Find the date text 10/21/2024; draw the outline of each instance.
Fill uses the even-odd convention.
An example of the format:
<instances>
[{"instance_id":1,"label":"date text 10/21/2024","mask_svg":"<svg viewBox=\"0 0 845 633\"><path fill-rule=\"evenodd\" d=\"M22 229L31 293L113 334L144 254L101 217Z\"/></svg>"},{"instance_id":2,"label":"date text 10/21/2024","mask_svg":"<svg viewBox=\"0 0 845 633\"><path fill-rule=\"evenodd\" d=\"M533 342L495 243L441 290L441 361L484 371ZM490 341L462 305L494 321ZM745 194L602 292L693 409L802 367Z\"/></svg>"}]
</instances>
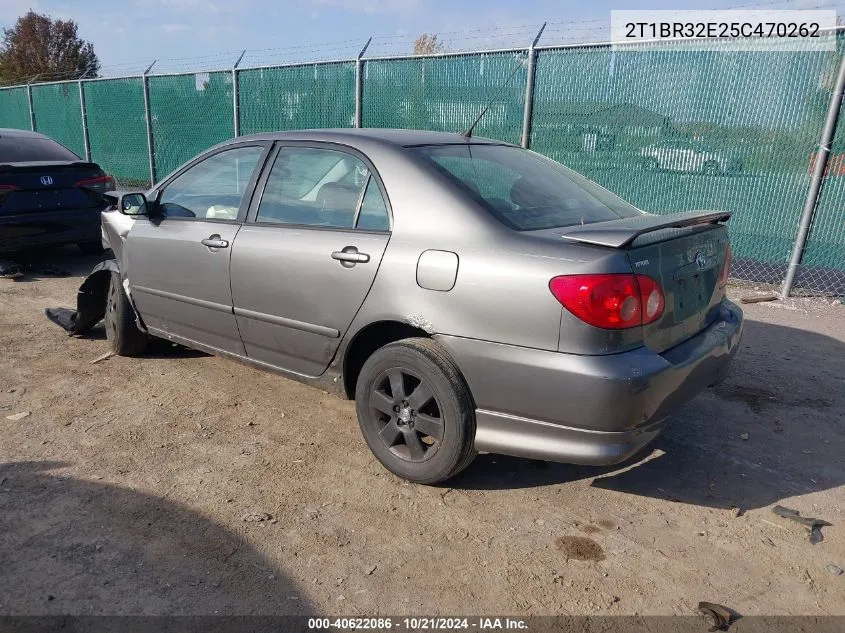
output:
<instances>
[{"instance_id":1,"label":"date text 10/21/2024","mask_svg":"<svg viewBox=\"0 0 845 633\"><path fill-rule=\"evenodd\" d=\"M308 618L308 630L369 630L374 631L399 630L447 630L528 630L528 623L522 619L505 617L453 618L430 617L376 618L357 617L359 618Z\"/></svg>"}]
</instances>

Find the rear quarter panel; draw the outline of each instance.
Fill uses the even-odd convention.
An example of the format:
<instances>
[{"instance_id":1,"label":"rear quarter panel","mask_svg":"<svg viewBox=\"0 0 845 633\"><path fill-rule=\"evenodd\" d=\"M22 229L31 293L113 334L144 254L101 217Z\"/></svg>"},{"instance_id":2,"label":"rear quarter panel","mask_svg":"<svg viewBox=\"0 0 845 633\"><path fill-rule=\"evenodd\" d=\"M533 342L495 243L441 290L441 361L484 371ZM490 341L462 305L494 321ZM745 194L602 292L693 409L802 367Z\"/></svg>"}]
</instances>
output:
<instances>
[{"instance_id":1,"label":"rear quarter panel","mask_svg":"<svg viewBox=\"0 0 845 633\"><path fill-rule=\"evenodd\" d=\"M556 275L578 272L631 272L627 260L616 250L564 243L560 236L540 236L516 232L504 227L435 172L408 157L408 151L382 149L368 154L379 172L390 200L393 218L393 232L374 283L364 304L350 327L348 338L370 323L383 320L403 321L429 332L547 350L558 350L561 330L562 307L550 292L548 282ZM458 257L458 272L455 286L449 291L425 290L417 284L417 264L423 252L430 249L454 252ZM583 324L585 329L573 327L570 333L575 336L587 335L584 345L573 343L573 349L595 348L596 342L587 339L598 335L600 347L605 348L619 341L606 341L607 333Z\"/></svg>"}]
</instances>

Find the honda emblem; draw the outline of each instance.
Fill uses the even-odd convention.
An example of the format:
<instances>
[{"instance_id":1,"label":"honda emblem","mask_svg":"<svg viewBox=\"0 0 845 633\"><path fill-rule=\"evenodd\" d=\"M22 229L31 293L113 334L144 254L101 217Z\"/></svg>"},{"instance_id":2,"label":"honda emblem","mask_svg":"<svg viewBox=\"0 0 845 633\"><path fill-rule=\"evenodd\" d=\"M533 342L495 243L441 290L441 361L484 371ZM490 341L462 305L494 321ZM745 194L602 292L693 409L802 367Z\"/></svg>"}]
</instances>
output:
<instances>
[{"instance_id":1,"label":"honda emblem","mask_svg":"<svg viewBox=\"0 0 845 633\"><path fill-rule=\"evenodd\" d=\"M42 185L48 186L53 184L53 178L50 176L42 176L40 179Z\"/></svg>"}]
</instances>

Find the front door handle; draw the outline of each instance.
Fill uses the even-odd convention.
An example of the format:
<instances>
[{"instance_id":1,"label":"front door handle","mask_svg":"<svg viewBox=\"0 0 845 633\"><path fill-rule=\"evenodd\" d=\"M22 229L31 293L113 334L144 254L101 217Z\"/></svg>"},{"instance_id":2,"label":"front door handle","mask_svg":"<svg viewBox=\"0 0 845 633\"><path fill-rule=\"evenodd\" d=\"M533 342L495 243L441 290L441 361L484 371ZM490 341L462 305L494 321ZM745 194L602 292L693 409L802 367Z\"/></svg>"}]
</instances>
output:
<instances>
[{"instance_id":1,"label":"front door handle","mask_svg":"<svg viewBox=\"0 0 845 633\"><path fill-rule=\"evenodd\" d=\"M214 234L205 239L201 240L201 243L207 247L212 248L226 248L229 246L229 242L221 238L220 234Z\"/></svg>"},{"instance_id":2,"label":"front door handle","mask_svg":"<svg viewBox=\"0 0 845 633\"><path fill-rule=\"evenodd\" d=\"M369 254L360 252L358 251L357 247L351 246L347 246L340 251L336 251L331 254L331 257L336 260L340 261L341 265L348 268L352 267L358 263L365 263L369 262L370 258Z\"/></svg>"}]
</instances>

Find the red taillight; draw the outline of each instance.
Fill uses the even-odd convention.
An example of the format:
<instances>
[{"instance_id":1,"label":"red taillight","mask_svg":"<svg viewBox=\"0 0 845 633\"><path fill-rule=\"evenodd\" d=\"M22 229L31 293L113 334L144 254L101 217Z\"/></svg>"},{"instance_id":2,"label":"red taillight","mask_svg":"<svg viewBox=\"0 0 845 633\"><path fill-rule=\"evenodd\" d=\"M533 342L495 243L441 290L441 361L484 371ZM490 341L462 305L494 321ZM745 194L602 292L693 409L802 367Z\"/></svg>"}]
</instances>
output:
<instances>
[{"instance_id":1,"label":"red taillight","mask_svg":"<svg viewBox=\"0 0 845 633\"><path fill-rule=\"evenodd\" d=\"M115 190L115 185L114 180L109 174L97 177L77 181L75 184L76 187L88 188L98 192L110 191Z\"/></svg>"},{"instance_id":2,"label":"red taillight","mask_svg":"<svg viewBox=\"0 0 845 633\"><path fill-rule=\"evenodd\" d=\"M4 204L6 200L13 191L21 190L20 187L10 184L0 184L0 205Z\"/></svg>"},{"instance_id":3,"label":"red taillight","mask_svg":"<svg viewBox=\"0 0 845 633\"><path fill-rule=\"evenodd\" d=\"M656 320L662 315L665 305L665 300L662 290L655 280L650 277L643 275L635 275L640 289L640 294L642 309L642 324L644 325L652 322Z\"/></svg>"},{"instance_id":4,"label":"red taillight","mask_svg":"<svg viewBox=\"0 0 845 633\"><path fill-rule=\"evenodd\" d=\"M725 257L722 266L718 283L719 289L723 288L727 285L732 261L732 250L729 242L726 247Z\"/></svg>"},{"instance_id":5,"label":"red taillight","mask_svg":"<svg viewBox=\"0 0 845 633\"><path fill-rule=\"evenodd\" d=\"M662 290L655 280L645 275L621 274L596 274L594 275L570 275L553 278L550 283L550 290L563 306L581 320L597 327L609 329L622 329L644 325L652 322L659 318L663 312L665 304Z\"/></svg>"}]
</instances>

